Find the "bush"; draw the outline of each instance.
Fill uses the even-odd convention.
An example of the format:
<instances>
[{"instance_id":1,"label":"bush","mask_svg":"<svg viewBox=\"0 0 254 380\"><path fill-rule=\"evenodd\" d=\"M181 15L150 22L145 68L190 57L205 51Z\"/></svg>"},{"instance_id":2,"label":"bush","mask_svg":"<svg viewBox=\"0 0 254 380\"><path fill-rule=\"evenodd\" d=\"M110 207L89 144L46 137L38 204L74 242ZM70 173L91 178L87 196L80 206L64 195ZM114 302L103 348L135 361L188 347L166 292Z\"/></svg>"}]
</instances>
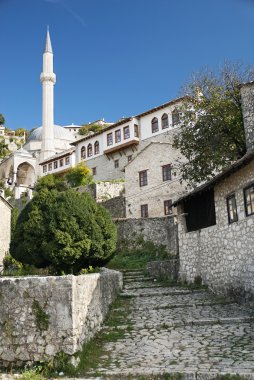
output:
<instances>
[{"instance_id":1,"label":"bush","mask_svg":"<svg viewBox=\"0 0 254 380\"><path fill-rule=\"evenodd\" d=\"M26 206L19 215L16 227L11 241L10 250L11 255L17 260L25 264L33 265L38 268L52 267L55 274L70 273L76 274L82 269L90 265L94 267L104 265L111 258L116 246L116 228L111 219L107 211L101 206L96 204L92 197L87 193L79 193L71 189L61 192L54 190L42 189Z\"/></svg>"}]
</instances>

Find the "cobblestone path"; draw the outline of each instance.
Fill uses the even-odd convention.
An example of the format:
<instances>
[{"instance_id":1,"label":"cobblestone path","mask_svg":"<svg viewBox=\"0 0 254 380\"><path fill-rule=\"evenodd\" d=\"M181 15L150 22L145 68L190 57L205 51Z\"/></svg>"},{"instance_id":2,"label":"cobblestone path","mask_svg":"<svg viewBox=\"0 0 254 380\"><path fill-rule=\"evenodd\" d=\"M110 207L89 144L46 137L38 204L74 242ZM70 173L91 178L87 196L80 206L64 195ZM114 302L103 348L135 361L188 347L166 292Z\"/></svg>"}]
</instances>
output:
<instances>
[{"instance_id":1,"label":"cobblestone path","mask_svg":"<svg viewBox=\"0 0 254 380\"><path fill-rule=\"evenodd\" d=\"M106 325L103 330L106 334L121 333L118 339L105 343L104 350L107 354L103 355L97 373L102 377L120 379L126 378L133 379L141 375L146 376L180 372L190 379L212 379L218 374L225 373L247 375L254 380L254 316L251 310L240 306L231 301L216 297L205 290L192 290L176 287L164 287L151 278L144 277L142 272L135 271L124 273L124 288L121 295L122 303L118 309L113 311L117 314L117 326Z\"/></svg>"}]
</instances>

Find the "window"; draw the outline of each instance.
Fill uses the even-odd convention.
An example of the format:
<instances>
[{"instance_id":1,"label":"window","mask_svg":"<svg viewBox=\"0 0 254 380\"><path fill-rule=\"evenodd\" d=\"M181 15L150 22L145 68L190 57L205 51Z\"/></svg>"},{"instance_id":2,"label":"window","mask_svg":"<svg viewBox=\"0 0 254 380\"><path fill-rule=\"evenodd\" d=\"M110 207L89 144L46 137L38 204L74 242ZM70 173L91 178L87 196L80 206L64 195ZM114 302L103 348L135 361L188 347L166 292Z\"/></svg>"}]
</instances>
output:
<instances>
[{"instance_id":1,"label":"window","mask_svg":"<svg viewBox=\"0 0 254 380\"><path fill-rule=\"evenodd\" d=\"M81 159L85 159L86 157L86 149L84 145L81 149Z\"/></svg>"},{"instance_id":2,"label":"window","mask_svg":"<svg viewBox=\"0 0 254 380\"><path fill-rule=\"evenodd\" d=\"M227 206L228 218L228 222L231 223L238 221L237 208L235 194L231 194L233 195L228 196L226 202L227 200Z\"/></svg>"},{"instance_id":3,"label":"window","mask_svg":"<svg viewBox=\"0 0 254 380\"><path fill-rule=\"evenodd\" d=\"M60 159L60 166L61 168L64 164L64 160L62 159Z\"/></svg>"},{"instance_id":4,"label":"window","mask_svg":"<svg viewBox=\"0 0 254 380\"><path fill-rule=\"evenodd\" d=\"M138 125L134 124L134 135L135 137L139 137L139 129Z\"/></svg>"},{"instance_id":5,"label":"window","mask_svg":"<svg viewBox=\"0 0 254 380\"><path fill-rule=\"evenodd\" d=\"M98 174L97 173L96 167L93 167L92 170L92 174L94 175Z\"/></svg>"},{"instance_id":6,"label":"window","mask_svg":"<svg viewBox=\"0 0 254 380\"><path fill-rule=\"evenodd\" d=\"M170 164L162 166L162 175L163 181L171 180L171 165Z\"/></svg>"},{"instance_id":7,"label":"window","mask_svg":"<svg viewBox=\"0 0 254 380\"><path fill-rule=\"evenodd\" d=\"M152 133L154 133L158 131L159 129L158 123L158 119L157 118L153 118L151 123L152 129Z\"/></svg>"},{"instance_id":8,"label":"window","mask_svg":"<svg viewBox=\"0 0 254 380\"><path fill-rule=\"evenodd\" d=\"M91 157L93 152L92 149L92 144L89 144L87 148L87 153L88 157Z\"/></svg>"},{"instance_id":9,"label":"window","mask_svg":"<svg viewBox=\"0 0 254 380\"><path fill-rule=\"evenodd\" d=\"M141 217L143 218L148 217L148 204L143 204L145 205L141 205Z\"/></svg>"},{"instance_id":10,"label":"window","mask_svg":"<svg viewBox=\"0 0 254 380\"><path fill-rule=\"evenodd\" d=\"M179 113L177 109L175 109L174 111L173 109L172 116L172 124L173 126L178 125L180 121L180 117Z\"/></svg>"},{"instance_id":11,"label":"window","mask_svg":"<svg viewBox=\"0 0 254 380\"><path fill-rule=\"evenodd\" d=\"M127 126L123 128L124 135L124 139L126 139L130 138L130 131L129 126Z\"/></svg>"},{"instance_id":12,"label":"window","mask_svg":"<svg viewBox=\"0 0 254 380\"><path fill-rule=\"evenodd\" d=\"M47 165L43 165L43 173L47 172Z\"/></svg>"},{"instance_id":13,"label":"window","mask_svg":"<svg viewBox=\"0 0 254 380\"><path fill-rule=\"evenodd\" d=\"M54 169L57 169L58 165L58 162L56 161L54 161Z\"/></svg>"},{"instance_id":14,"label":"window","mask_svg":"<svg viewBox=\"0 0 254 380\"><path fill-rule=\"evenodd\" d=\"M52 169L52 163L49 163L48 166L48 171L51 171Z\"/></svg>"},{"instance_id":15,"label":"window","mask_svg":"<svg viewBox=\"0 0 254 380\"><path fill-rule=\"evenodd\" d=\"M120 130L116 130L115 133L115 142L117 143L121 141L121 130L119 129Z\"/></svg>"},{"instance_id":16,"label":"window","mask_svg":"<svg viewBox=\"0 0 254 380\"><path fill-rule=\"evenodd\" d=\"M172 200L168 200L164 201L164 214L167 215L171 215L173 213L172 206Z\"/></svg>"},{"instance_id":17,"label":"window","mask_svg":"<svg viewBox=\"0 0 254 380\"><path fill-rule=\"evenodd\" d=\"M254 184L251 184L251 185L244 189L244 196L245 208L246 216L248 216L254 214Z\"/></svg>"},{"instance_id":18,"label":"window","mask_svg":"<svg viewBox=\"0 0 254 380\"><path fill-rule=\"evenodd\" d=\"M109 146L113 144L113 135L114 134L110 133L108 134L107 135L107 146Z\"/></svg>"},{"instance_id":19,"label":"window","mask_svg":"<svg viewBox=\"0 0 254 380\"><path fill-rule=\"evenodd\" d=\"M129 155L127 158L129 163L132 159L132 155Z\"/></svg>"},{"instance_id":20,"label":"window","mask_svg":"<svg viewBox=\"0 0 254 380\"><path fill-rule=\"evenodd\" d=\"M146 170L139 172L139 183L140 187L142 187L148 185L147 176L147 170Z\"/></svg>"},{"instance_id":21,"label":"window","mask_svg":"<svg viewBox=\"0 0 254 380\"><path fill-rule=\"evenodd\" d=\"M94 155L99 154L99 143L97 140L94 145L94 154L96 154Z\"/></svg>"},{"instance_id":22,"label":"window","mask_svg":"<svg viewBox=\"0 0 254 380\"><path fill-rule=\"evenodd\" d=\"M114 164L115 168L119 168L119 160L118 159L114 161Z\"/></svg>"},{"instance_id":23,"label":"window","mask_svg":"<svg viewBox=\"0 0 254 380\"><path fill-rule=\"evenodd\" d=\"M161 121L162 125L162 129L165 129L169 127L168 116L165 112L162 116Z\"/></svg>"},{"instance_id":24,"label":"window","mask_svg":"<svg viewBox=\"0 0 254 380\"><path fill-rule=\"evenodd\" d=\"M69 156L65 158L65 164L68 165L70 164L70 157Z\"/></svg>"}]
</instances>

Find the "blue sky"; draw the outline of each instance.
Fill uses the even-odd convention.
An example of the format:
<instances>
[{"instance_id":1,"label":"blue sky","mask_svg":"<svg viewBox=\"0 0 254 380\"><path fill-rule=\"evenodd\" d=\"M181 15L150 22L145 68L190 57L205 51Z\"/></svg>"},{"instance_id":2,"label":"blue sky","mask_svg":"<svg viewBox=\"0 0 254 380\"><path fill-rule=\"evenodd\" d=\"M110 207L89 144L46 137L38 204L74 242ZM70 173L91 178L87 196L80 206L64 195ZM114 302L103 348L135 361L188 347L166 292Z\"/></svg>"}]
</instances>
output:
<instances>
[{"instance_id":1,"label":"blue sky","mask_svg":"<svg viewBox=\"0 0 254 380\"><path fill-rule=\"evenodd\" d=\"M41 87L39 78L42 67L42 56L45 40L47 24L49 25L54 54L54 68L57 78L55 89L55 123L61 125L86 123L103 117L108 121L114 121L123 116L131 116L163 103L178 96L181 85L189 78L191 74L206 65L215 69L227 59L234 62L239 60L247 64L254 64L254 0L65 0L0 0L1 30L0 35L1 57L1 76L0 111L5 117L7 127L15 129L21 127L29 129L41 125Z\"/></svg>"}]
</instances>

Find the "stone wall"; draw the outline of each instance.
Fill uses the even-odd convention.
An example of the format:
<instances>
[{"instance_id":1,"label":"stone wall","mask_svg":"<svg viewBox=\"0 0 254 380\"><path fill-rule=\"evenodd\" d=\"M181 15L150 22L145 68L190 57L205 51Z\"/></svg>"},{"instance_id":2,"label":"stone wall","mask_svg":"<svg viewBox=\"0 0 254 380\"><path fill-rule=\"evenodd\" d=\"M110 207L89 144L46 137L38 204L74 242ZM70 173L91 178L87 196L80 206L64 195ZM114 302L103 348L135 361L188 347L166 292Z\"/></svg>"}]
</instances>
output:
<instances>
[{"instance_id":1,"label":"stone wall","mask_svg":"<svg viewBox=\"0 0 254 380\"><path fill-rule=\"evenodd\" d=\"M1 267L3 263L3 259L5 255L5 253L9 251L9 247L11 235L11 207L0 195L0 214L1 218L0 239L0 267Z\"/></svg>"},{"instance_id":2,"label":"stone wall","mask_svg":"<svg viewBox=\"0 0 254 380\"><path fill-rule=\"evenodd\" d=\"M174 222L174 217L165 217L163 218L152 218L132 219L128 219L115 221L118 229L118 240L120 244L122 241L127 240L131 244L132 240L134 242L140 235L147 241L152 241L156 245L164 245L168 252L177 255L178 250L177 226Z\"/></svg>"},{"instance_id":3,"label":"stone wall","mask_svg":"<svg viewBox=\"0 0 254 380\"><path fill-rule=\"evenodd\" d=\"M196 231L187 233L185 223L184 217L179 217L179 245L180 267L180 276L182 280L194 281L196 276L200 276L205 284L217 293L234 296L237 300L254 301L254 214L246 217L244 203L243 188L254 181L254 162L252 162L215 186L214 192L216 217L216 225ZM228 224L226 197L235 192L238 216L238 221L234 223ZM178 214L181 215L183 211L179 206Z\"/></svg>"},{"instance_id":4,"label":"stone wall","mask_svg":"<svg viewBox=\"0 0 254 380\"><path fill-rule=\"evenodd\" d=\"M77 276L70 275L66 276L38 277L6 277L0 279L0 366L8 366L12 363L19 365L29 361L47 360L62 351L71 356L81 348L82 344L90 339L98 330L108 310L110 304L115 298L122 285L122 275L118 272L105 269L100 273Z\"/></svg>"},{"instance_id":5,"label":"stone wall","mask_svg":"<svg viewBox=\"0 0 254 380\"><path fill-rule=\"evenodd\" d=\"M124 181L118 182L114 182L107 181L103 182L99 182L82 187L79 187L79 191L81 192L85 191L90 193L94 198L97 202L103 202L113 198L121 196L125 191L125 185Z\"/></svg>"},{"instance_id":6,"label":"stone wall","mask_svg":"<svg viewBox=\"0 0 254 380\"><path fill-rule=\"evenodd\" d=\"M149 275L160 278L167 279L174 281L178 280L179 266L179 259L177 258L175 259L159 261L153 261L148 263L146 269Z\"/></svg>"},{"instance_id":7,"label":"stone wall","mask_svg":"<svg viewBox=\"0 0 254 380\"><path fill-rule=\"evenodd\" d=\"M118 196L101 203L108 211L110 213L111 217L115 219L118 218L125 218L126 216L126 210L125 201L125 197L121 196Z\"/></svg>"}]
</instances>

